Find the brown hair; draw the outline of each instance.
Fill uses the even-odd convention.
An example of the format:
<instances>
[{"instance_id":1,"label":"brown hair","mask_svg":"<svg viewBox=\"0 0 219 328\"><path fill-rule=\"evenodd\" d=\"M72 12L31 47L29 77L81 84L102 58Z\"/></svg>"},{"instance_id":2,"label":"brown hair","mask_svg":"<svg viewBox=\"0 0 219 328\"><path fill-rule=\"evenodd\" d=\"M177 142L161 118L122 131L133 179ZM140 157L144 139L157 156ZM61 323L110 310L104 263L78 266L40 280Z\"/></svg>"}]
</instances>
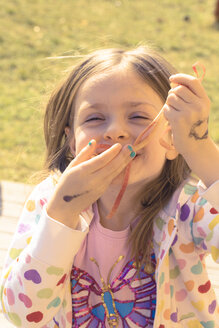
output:
<instances>
[{"instance_id":1,"label":"brown hair","mask_svg":"<svg viewBox=\"0 0 219 328\"><path fill-rule=\"evenodd\" d=\"M85 59L74 67L69 75L53 92L46 108L44 123L44 130L47 152L45 166L48 172L55 169L63 172L73 157L70 152L68 138L66 138L64 130L66 126L73 127L75 101L77 92L84 81L96 74L109 70L118 65L126 65L133 70L148 84L154 89L165 103L170 87L169 80L169 76L177 72L168 62L155 52L147 47L142 46L133 50L111 49L98 50L85 57ZM179 154L175 160L166 160L162 171L159 176L145 186L145 192L141 199L142 209L141 216L131 233L130 239L133 253L136 257L137 266L141 263L149 262L149 258L151 250L150 242L152 234L153 223L154 219L162 208L167 204L174 192L184 179L188 177L190 170L183 157Z\"/></svg>"}]
</instances>

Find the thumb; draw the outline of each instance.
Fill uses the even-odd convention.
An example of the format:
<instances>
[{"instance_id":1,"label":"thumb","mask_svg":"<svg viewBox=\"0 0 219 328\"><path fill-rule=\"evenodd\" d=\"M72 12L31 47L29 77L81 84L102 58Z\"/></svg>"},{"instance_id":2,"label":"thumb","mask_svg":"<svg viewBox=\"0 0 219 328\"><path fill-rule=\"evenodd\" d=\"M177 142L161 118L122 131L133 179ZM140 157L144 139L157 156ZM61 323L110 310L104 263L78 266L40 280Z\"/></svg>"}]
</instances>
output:
<instances>
[{"instance_id":1,"label":"thumb","mask_svg":"<svg viewBox=\"0 0 219 328\"><path fill-rule=\"evenodd\" d=\"M75 166L81 164L83 162L88 160L94 155L96 147L96 141L97 140L93 139L83 148L82 149L75 158L71 161L66 169L66 170L70 169Z\"/></svg>"}]
</instances>

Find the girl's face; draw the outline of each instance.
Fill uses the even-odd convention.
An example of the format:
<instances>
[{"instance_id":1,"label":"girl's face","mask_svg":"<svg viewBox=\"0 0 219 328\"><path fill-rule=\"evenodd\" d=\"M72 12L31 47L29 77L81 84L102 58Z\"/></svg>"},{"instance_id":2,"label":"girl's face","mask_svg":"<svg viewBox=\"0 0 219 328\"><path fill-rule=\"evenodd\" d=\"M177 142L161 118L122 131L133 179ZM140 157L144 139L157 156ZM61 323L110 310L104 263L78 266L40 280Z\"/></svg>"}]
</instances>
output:
<instances>
[{"instance_id":1,"label":"girl's face","mask_svg":"<svg viewBox=\"0 0 219 328\"><path fill-rule=\"evenodd\" d=\"M137 137L156 116L164 104L161 99L151 87L147 84L135 73L129 69L125 68L115 68L114 70L97 75L90 78L82 85L78 92L75 104L74 128L74 136L70 142L70 146L73 153L77 155L80 151L91 139L95 139L98 143L112 145L115 143L128 144L133 144ZM136 156L132 162L132 166L129 180L129 184L148 182L159 175L164 164L166 151L159 143L159 139L164 131L164 127L160 126L156 134L146 147L138 151ZM121 183L119 176L113 183Z\"/></svg>"}]
</instances>

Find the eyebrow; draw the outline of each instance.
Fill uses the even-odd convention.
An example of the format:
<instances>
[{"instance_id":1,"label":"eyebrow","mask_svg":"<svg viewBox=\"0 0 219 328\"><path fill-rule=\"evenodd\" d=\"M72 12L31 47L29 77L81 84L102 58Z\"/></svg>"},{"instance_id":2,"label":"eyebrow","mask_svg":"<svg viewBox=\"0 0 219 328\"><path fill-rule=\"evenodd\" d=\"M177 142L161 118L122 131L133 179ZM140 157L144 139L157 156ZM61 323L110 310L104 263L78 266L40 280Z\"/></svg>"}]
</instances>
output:
<instances>
[{"instance_id":1,"label":"eyebrow","mask_svg":"<svg viewBox=\"0 0 219 328\"><path fill-rule=\"evenodd\" d=\"M146 105L149 106L147 105L154 107L156 109L157 109L154 105L148 102L140 102L128 101L124 103L123 102L123 106L132 107L137 107L142 105Z\"/></svg>"},{"instance_id":2,"label":"eyebrow","mask_svg":"<svg viewBox=\"0 0 219 328\"><path fill-rule=\"evenodd\" d=\"M142 105L151 106L152 106L157 112L158 108L152 104L148 102L141 102L131 101L127 101L122 104L122 107L127 107L134 108ZM107 106L107 105L100 103L93 103L95 104L91 104L83 106L80 109L80 111L83 111L89 109L97 109L106 108Z\"/></svg>"}]
</instances>

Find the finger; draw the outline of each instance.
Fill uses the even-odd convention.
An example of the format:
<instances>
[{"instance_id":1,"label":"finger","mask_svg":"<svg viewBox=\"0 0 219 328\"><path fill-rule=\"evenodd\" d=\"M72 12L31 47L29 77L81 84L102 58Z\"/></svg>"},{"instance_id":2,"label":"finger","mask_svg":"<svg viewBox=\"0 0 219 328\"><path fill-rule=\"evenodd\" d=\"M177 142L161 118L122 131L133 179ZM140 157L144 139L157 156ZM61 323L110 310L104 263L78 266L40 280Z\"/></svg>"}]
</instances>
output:
<instances>
[{"instance_id":1,"label":"finger","mask_svg":"<svg viewBox=\"0 0 219 328\"><path fill-rule=\"evenodd\" d=\"M105 166L102 170L103 177L104 181L108 182L109 183L124 170L131 161L132 161L136 154L133 150L133 147L130 145L126 145L119 154L118 156L113 159L110 163L110 165Z\"/></svg>"},{"instance_id":2,"label":"finger","mask_svg":"<svg viewBox=\"0 0 219 328\"><path fill-rule=\"evenodd\" d=\"M183 100L187 103L189 104L194 103L197 101L197 96L188 88L182 85L177 85L177 86L169 90L168 95L168 96L173 93Z\"/></svg>"},{"instance_id":3,"label":"finger","mask_svg":"<svg viewBox=\"0 0 219 328\"><path fill-rule=\"evenodd\" d=\"M187 102L185 102L182 98L178 97L175 93L170 93L167 98L166 103L169 106L173 107L175 110L180 111L184 109L185 107L186 106L184 105L189 106Z\"/></svg>"},{"instance_id":4,"label":"finger","mask_svg":"<svg viewBox=\"0 0 219 328\"><path fill-rule=\"evenodd\" d=\"M93 139L83 148L82 149L76 157L71 161L66 170L76 166L77 165L81 164L81 163L86 161L90 159L95 152L96 146L96 141L97 140Z\"/></svg>"},{"instance_id":5,"label":"finger","mask_svg":"<svg viewBox=\"0 0 219 328\"><path fill-rule=\"evenodd\" d=\"M166 119L170 124L172 127L172 123L176 122L176 120L179 120L179 110L178 110L170 105L165 104L163 108L164 117L166 118Z\"/></svg>"},{"instance_id":6,"label":"finger","mask_svg":"<svg viewBox=\"0 0 219 328\"><path fill-rule=\"evenodd\" d=\"M83 165L83 169L86 169L88 173L93 173L99 170L109 163L114 157L118 155L122 148L122 145L118 143L116 144L115 144L105 151L98 155L88 160L81 165Z\"/></svg>"},{"instance_id":7,"label":"finger","mask_svg":"<svg viewBox=\"0 0 219 328\"><path fill-rule=\"evenodd\" d=\"M169 79L171 83L177 83L177 84L186 86L190 90L197 96L201 98L203 97L203 94L205 94L205 91L199 79L193 76L181 73L180 74L176 74L171 76Z\"/></svg>"}]
</instances>

